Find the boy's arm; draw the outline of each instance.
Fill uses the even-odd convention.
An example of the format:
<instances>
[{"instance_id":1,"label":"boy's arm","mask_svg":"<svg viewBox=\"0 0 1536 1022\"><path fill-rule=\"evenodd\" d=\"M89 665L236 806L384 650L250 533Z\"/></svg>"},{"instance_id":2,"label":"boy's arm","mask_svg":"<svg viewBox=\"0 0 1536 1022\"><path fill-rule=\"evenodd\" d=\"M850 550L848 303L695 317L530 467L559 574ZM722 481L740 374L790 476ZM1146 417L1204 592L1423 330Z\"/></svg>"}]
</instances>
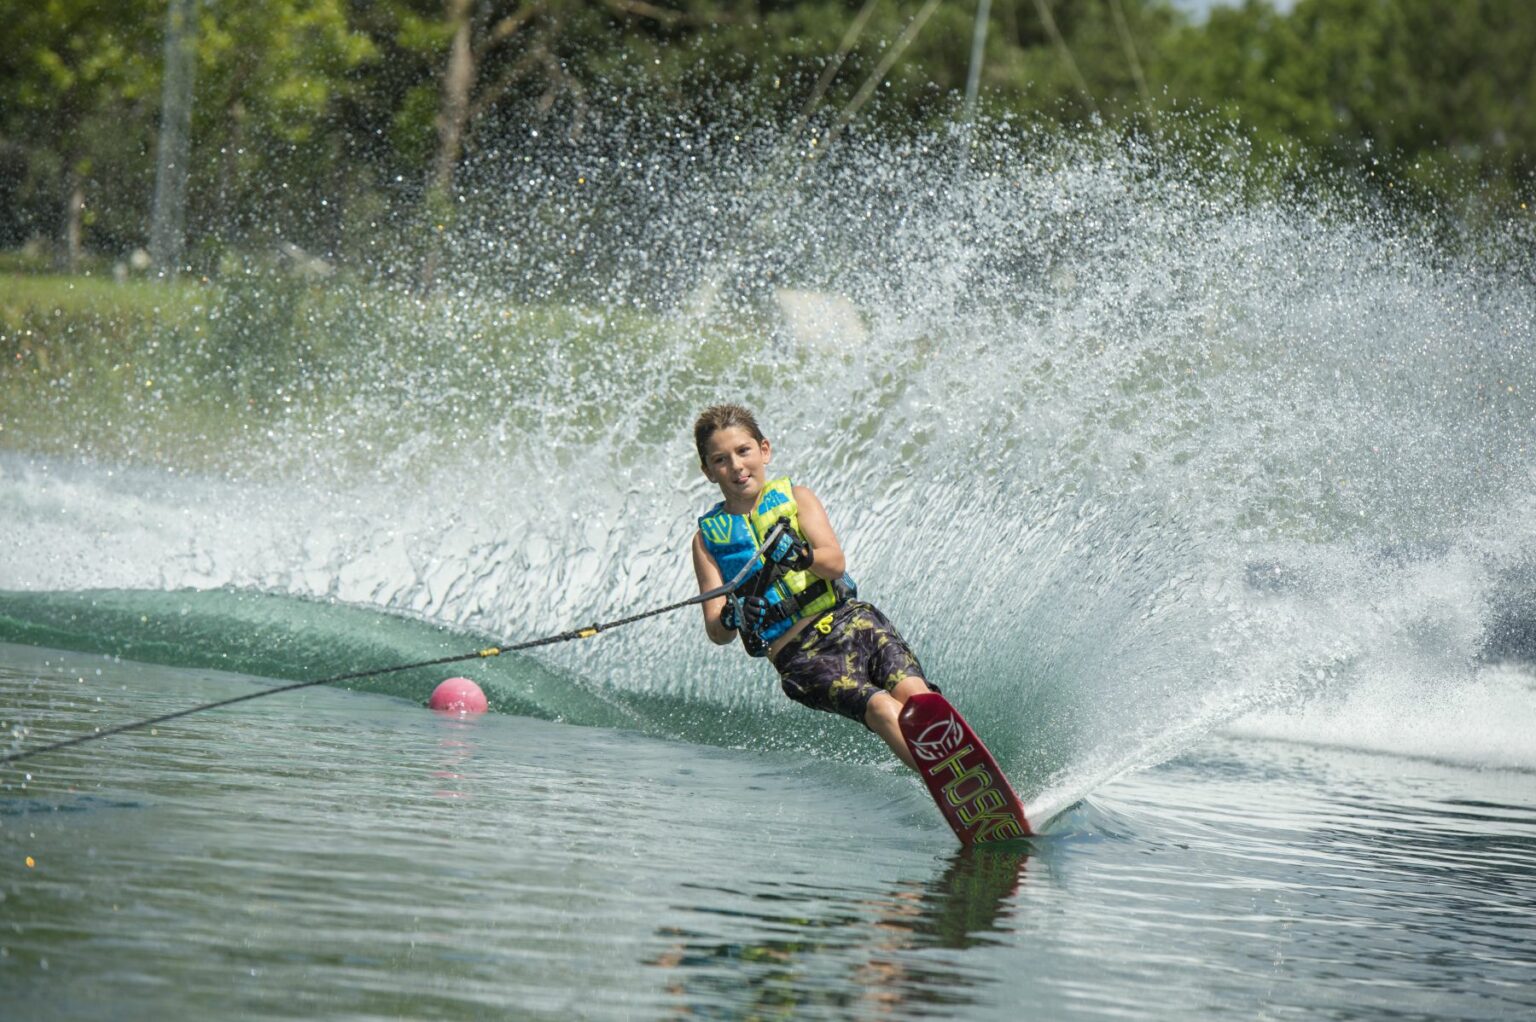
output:
<instances>
[{"instance_id":1,"label":"boy's arm","mask_svg":"<svg viewBox=\"0 0 1536 1022\"><path fill-rule=\"evenodd\" d=\"M799 525L813 554L813 561L809 570L818 577L828 580L836 580L846 572L846 559L825 510L816 495L808 488L796 485L792 491L796 502Z\"/></svg>"},{"instance_id":2,"label":"boy's arm","mask_svg":"<svg viewBox=\"0 0 1536 1022\"><path fill-rule=\"evenodd\" d=\"M692 545L692 557L700 593L722 586L724 581L714 560L707 552L701 534L696 532ZM732 642L737 636L736 630L726 628L720 621L721 612L726 605L727 597L721 596L701 603L707 635L716 645L723 645Z\"/></svg>"}]
</instances>

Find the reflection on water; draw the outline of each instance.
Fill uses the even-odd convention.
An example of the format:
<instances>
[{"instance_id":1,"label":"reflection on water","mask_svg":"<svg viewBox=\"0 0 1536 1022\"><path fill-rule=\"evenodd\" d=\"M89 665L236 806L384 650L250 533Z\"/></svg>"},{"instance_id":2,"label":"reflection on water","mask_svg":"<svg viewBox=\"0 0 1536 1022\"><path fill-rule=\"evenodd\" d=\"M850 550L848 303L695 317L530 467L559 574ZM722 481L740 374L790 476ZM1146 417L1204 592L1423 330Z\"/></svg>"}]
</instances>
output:
<instances>
[{"instance_id":1,"label":"reflection on water","mask_svg":"<svg viewBox=\"0 0 1536 1022\"><path fill-rule=\"evenodd\" d=\"M473 718L461 718L447 717L439 714L443 727L451 732L443 737L439 744L443 754L441 766L432 772L432 777L443 785L434 793L436 797L451 799L464 799L469 797L464 785L457 783L464 779L475 753L476 745L472 735L472 730L476 722Z\"/></svg>"},{"instance_id":2,"label":"reflection on water","mask_svg":"<svg viewBox=\"0 0 1536 1022\"><path fill-rule=\"evenodd\" d=\"M919 941L945 947L964 948L991 941L988 935L1002 931L999 922L1009 898L1017 892L1030 856L1029 847L1025 842L1010 842L992 846L975 846L957 851L942 876L924 890L922 902L925 910L917 917L913 932Z\"/></svg>"},{"instance_id":3,"label":"reflection on water","mask_svg":"<svg viewBox=\"0 0 1536 1022\"><path fill-rule=\"evenodd\" d=\"M678 1017L691 1015L701 1005L727 1000L748 1017L803 1013L812 1008L851 1010L866 1018L906 1018L924 1014L924 1006L964 1007L978 1001L973 988L995 984L999 979L934 958L917 959L905 953L927 948L965 949L984 943L1001 943L1008 903L1024 879L1032 848L1023 841L956 850L941 873L926 879L902 879L880 891L858 898L837 887L819 889L809 883L790 887L766 880L745 891L684 885L698 900L672 906L674 912L729 920L724 929L738 931L743 927L784 934L749 943L722 939L718 929L663 926L656 933L666 948L646 963L669 973L665 984ZM722 894L733 907L718 909ZM841 971L844 982L827 982Z\"/></svg>"}]
</instances>

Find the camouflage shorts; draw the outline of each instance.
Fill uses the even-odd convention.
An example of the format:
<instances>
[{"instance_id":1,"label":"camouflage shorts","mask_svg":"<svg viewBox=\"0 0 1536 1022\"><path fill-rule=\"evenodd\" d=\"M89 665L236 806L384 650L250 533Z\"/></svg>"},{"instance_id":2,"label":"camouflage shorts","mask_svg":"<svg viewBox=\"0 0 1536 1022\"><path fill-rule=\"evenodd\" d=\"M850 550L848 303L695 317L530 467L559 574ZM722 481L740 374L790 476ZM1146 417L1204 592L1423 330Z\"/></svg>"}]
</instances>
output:
<instances>
[{"instance_id":1,"label":"camouflage shorts","mask_svg":"<svg viewBox=\"0 0 1536 1022\"><path fill-rule=\"evenodd\" d=\"M772 658L786 696L811 708L834 712L863 723L869 700L880 691L890 692L903 677L925 678L920 663L899 633L876 607L858 600L847 600L810 624Z\"/></svg>"}]
</instances>

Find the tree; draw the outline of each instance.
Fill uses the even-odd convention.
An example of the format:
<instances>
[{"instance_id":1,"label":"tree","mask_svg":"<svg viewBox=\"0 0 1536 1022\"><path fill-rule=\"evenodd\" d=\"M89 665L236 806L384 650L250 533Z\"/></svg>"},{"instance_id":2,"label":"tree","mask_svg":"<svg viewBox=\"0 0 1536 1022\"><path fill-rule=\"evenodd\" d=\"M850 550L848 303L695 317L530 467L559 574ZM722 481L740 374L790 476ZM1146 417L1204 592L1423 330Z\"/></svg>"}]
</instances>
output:
<instances>
[{"instance_id":1,"label":"tree","mask_svg":"<svg viewBox=\"0 0 1536 1022\"><path fill-rule=\"evenodd\" d=\"M1214 9L1206 27L1188 27L1164 55L1162 70L1176 99L1211 110L1245 127L1259 144L1259 159L1270 159L1300 143L1300 162L1355 170L1386 187L1405 178L1441 200L1489 185L1494 193L1530 193L1536 166L1536 80L1529 57L1536 49L1536 7L1521 0L1419 0L1413 3L1381 3L1374 0L1302 0L1287 14L1259 0L1250 0L1242 8Z\"/></svg>"},{"instance_id":2,"label":"tree","mask_svg":"<svg viewBox=\"0 0 1536 1022\"><path fill-rule=\"evenodd\" d=\"M408 0L395 6L395 44L440 69L435 76L436 105L432 122L436 142L425 185L424 206L429 234L443 229L452 219L455 173L476 125L497 111L503 102L527 86L539 91L533 107L545 114L562 98L569 98L576 107L575 124L578 128L587 85L581 73L570 70L607 51L622 35L614 17L646 18L667 25L693 22L689 13L634 0L608 0L597 5L576 0L442 0L441 12L435 15ZM431 288L441 252L435 242L429 243L421 274L421 287ZM427 84L422 82L407 100L403 114L424 109Z\"/></svg>"},{"instance_id":3,"label":"tree","mask_svg":"<svg viewBox=\"0 0 1536 1022\"><path fill-rule=\"evenodd\" d=\"M238 242L259 238L283 239L322 249L333 247L345 200L365 185L347 147L346 106L369 85L365 75L381 56L370 35L350 22L346 0L265 0L255 4L223 3L203 6L199 28L198 109L194 132L193 215L203 244L217 250L224 235Z\"/></svg>"},{"instance_id":4,"label":"tree","mask_svg":"<svg viewBox=\"0 0 1536 1022\"><path fill-rule=\"evenodd\" d=\"M141 210L143 201L128 200L123 193L140 174L147 154L135 144L136 134L153 116L153 99L160 83L157 43L159 5L150 0L125 0L110 4L81 0L58 0L45 4L14 1L0 14L13 43L0 51L0 135L23 149L10 190L17 211L12 229L24 236L53 235L62 267L76 268L85 249L88 227L97 226L107 243L121 245L132 236L133 214L101 221L96 214L122 210L125 204Z\"/></svg>"}]
</instances>

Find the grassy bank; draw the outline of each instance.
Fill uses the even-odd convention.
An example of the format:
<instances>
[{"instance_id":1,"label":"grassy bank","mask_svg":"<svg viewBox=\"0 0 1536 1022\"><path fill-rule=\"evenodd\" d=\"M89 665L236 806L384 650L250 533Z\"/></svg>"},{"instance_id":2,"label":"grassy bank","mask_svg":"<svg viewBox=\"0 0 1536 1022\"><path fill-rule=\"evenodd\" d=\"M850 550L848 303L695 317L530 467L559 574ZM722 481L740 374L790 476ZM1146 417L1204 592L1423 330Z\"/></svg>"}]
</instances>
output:
<instances>
[{"instance_id":1,"label":"grassy bank","mask_svg":"<svg viewBox=\"0 0 1536 1022\"><path fill-rule=\"evenodd\" d=\"M531 436L580 443L620 430L641 439L671 435L709 381L736 361L747 325L715 326L628 309L514 305L448 294L425 299L349 282L313 281L270 273L254 273L223 280L174 282L12 274L0 275L0 447L211 471L299 456L318 443L364 460L407 449L422 461L485 437Z\"/></svg>"},{"instance_id":2,"label":"grassy bank","mask_svg":"<svg viewBox=\"0 0 1536 1022\"><path fill-rule=\"evenodd\" d=\"M208 288L200 284L118 283L103 277L6 274L0 280L0 443L7 447L48 452L95 450L112 453L117 438L124 438L123 425L153 410L166 394L164 351L192 346L208 330ZM167 436L167 444L177 444L182 438Z\"/></svg>"}]
</instances>

